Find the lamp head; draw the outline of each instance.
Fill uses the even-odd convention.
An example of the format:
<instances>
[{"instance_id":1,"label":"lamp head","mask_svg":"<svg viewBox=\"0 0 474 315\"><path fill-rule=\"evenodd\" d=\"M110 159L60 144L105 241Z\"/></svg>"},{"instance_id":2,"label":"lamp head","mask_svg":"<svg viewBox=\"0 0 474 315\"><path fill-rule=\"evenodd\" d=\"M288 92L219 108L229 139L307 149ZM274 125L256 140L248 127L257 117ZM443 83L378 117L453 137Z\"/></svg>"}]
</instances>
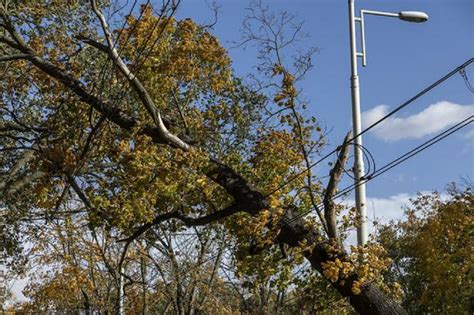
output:
<instances>
[{"instance_id":1,"label":"lamp head","mask_svg":"<svg viewBox=\"0 0 474 315\"><path fill-rule=\"evenodd\" d=\"M399 19L410 22L420 23L425 22L427 21L429 17L426 13L417 11L403 11L398 14L399 18Z\"/></svg>"}]
</instances>

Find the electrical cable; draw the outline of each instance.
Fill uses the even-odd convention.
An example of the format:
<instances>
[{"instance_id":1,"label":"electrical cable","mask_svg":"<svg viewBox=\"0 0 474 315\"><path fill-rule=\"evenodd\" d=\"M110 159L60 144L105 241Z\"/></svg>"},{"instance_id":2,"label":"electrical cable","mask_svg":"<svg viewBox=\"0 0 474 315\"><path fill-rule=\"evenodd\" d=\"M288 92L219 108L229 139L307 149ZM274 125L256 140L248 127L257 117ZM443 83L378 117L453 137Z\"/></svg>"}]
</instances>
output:
<instances>
[{"instance_id":1,"label":"electrical cable","mask_svg":"<svg viewBox=\"0 0 474 315\"><path fill-rule=\"evenodd\" d=\"M474 88L471 84L467 75L465 69L461 69L459 72L464 81L466 85L466 86L471 93L474 93Z\"/></svg>"},{"instance_id":2,"label":"electrical cable","mask_svg":"<svg viewBox=\"0 0 474 315\"><path fill-rule=\"evenodd\" d=\"M335 199L354 190L357 187L381 175L386 172L410 158L445 138L451 134L468 125L473 122L473 116L471 116L459 122L450 128L446 130L406 153L395 159L385 165L373 175L365 178L360 178L364 181L358 184L353 184L345 188L332 198Z\"/></svg>"},{"instance_id":3,"label":"electrical cable","mask_svg":"<svg viewBox=\"0 0 474 315\"><path fill-rule=\"evenodd\" d=\"M357 187L370 181L381 175L419 153L423 151L447 137L452 134L465 127L474 121L474 115L472 115L461 121L432 138L409 151L395 159L385 165L371 176L364 178L362 182L355 184L355 183L343 189L338 193L329 200L332 201L352 191ZM303 216L313 211L311 210L302 213L296 216L289 221L292 222ZM323 206L323 203L319 203L318 207Z\"/></svg>"},{"instance_id":4,"label":"electrical cable","mask_svg":"<svg viewBox=\"0 0 474 315\"><path fill-rule=\"evenodd\" d=\"M363 175L365 177L371 176L376 170L376 166L375 159L372 154L368 149L368 148L360 144L357 145L356 143L352 142L348 145L356 146L360 146L363 156L366 161L365 165L368 167ZM350 178L355 179L355 177L350 173L354 171L352 169L348 170L344 169L343 172L349 176Z\"/></svg>"},{"instance_id":5,"label":"electrical cable","mask_svg":"<svg viewBox=\"0 0 474 315\"><path fill-rule=\"evenodd\" d=\"M470 58L470 59L447 74L423 90L408 100L403 103L399 106L377 121L365 129L360 133L353 138L356 138L362 135L372 129L385 120L414 101L430 91L460 71L464 69L472 63L474 62L474 58Z\"/></svg>"},{"instance_id":6,"label":"electrical cable","mask_svg":"<svg viewBox=\"0 0 474 315\"><path fill-rule=\"evenodd\" d=\"M468 125L474 121L474 115L471 115L464 120L460 122L433 138L416 148L408 152L402 156L395 160L387 164L376 172L373 176L367 178L368 180L375 177L379 176L413 156L433 145L442 140L453 133Z\"/></svg>"},{"instance_id":7,"label":"electrical cable","mask_svg":"<svg viewBox=\"0 0 474 315\"><path fill-rule=\"evenodd\" d=\"M385 120L410 104L436 87L448 79L474 62L474 58L471 58L465 62L448 73L415 95L375 122L363 130L358 134L349 139L348 142L351 142L358 137L364 134L378 125ZM330 156L335 152L339 150L341 146L338 147L310 165L308 168L290 177L288 180L272 191L263 196L267 197L271 195L280 190L299 177L310 169L319 164Z\"/></svg>"}]
</instances>

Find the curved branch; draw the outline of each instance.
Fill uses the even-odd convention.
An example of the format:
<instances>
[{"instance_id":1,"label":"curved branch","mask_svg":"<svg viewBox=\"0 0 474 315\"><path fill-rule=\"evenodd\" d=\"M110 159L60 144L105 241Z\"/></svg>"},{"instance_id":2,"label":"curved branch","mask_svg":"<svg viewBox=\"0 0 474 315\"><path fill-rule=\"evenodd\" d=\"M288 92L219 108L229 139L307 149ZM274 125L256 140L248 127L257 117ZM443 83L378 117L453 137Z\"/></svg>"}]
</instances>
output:
<instances>
[{"instance_id":1,"label":"curved branch","mask_svg":"<svg viewBox=\"0 0 474 315\"><path fill-rule=\"evenodd\" d=\"M221 210L215 212L208 215L196 218L186 216L181 213L176 211L170 212L156 216L152 222L147 223L143 225L139 228L129 237L119 241L130 243L137 239L142 235L149 229L154 226L162 222L172 219L177 219L183 222L188 227L205 225L221 220L230 216L238 212L244 210L243 205L234 204Z\"/></svg>"},{"instance_id":2,"label":"curved branch","mask_svg":"<svg viewBox=\"0 0 474 315\"><path fill-rule=\"evenodd\" d=\"M348 141L352 136L352 132L350 132L345 136L343 144L340 147L340 149L337 160L333 168L330 172L330 178L323 201L325 211L324 213L327 224L328 232L328 237L338 240L338 235L335 208L335 204L333 198L337 191L337 187L341 178L343 174L344 168L348 157L349 145Z\"/></svg>"},{"instance_id":3,"label":"curved branch","mask_svg":"<svg viewBox=\"0 0 474 315\"><path fill-rule=\"evenodd\" d=\"M94 12L99 19L103 31L108 45L109 52L114 63L131 84L133 88L138 95L144 106L151 116L158 129L160 136L168 142L181 149L187 151L191 149L191 146L169 131L165 125L161 116L149 94L141 82L130 70L120 57L113 43L112 36L110 32L104 16L97 7L95 0L91 0L91 5Z\"/></svg>"},{"instance_id":4,"label":"curved branch","mask_svg":"<svg viewBox=\"0 0 474 315\"><path fill-rule=\"evenodd\" d=\"M108 46L102 44L90 38L85 36L80 35L76 37L76 38L82 42L91 46L99 50L104 53L109 54L110 54L108 47Z\"/></svg>"}]
</instances>

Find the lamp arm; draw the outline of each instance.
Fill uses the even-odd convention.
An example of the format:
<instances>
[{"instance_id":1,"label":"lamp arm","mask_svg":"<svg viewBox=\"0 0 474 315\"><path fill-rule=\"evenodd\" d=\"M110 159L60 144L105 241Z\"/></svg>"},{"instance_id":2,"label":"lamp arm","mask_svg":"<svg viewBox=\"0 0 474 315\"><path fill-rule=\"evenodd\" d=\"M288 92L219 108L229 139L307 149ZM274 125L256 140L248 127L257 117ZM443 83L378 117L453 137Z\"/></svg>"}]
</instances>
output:
<instances>
[{"instance_id":1,"label":"lamp arm","mask_svg":"<svg viewBox=\"0 0 474 315\"><path fill-rule=\"evenodd\" d=\"M363 17L364 14L367 14L379 16L392 17L399 18L399 14L397 13L385 12L381 11L365 10L360 10L361 17Z\"/></svg>"},{"instance_id":2,"label":"lamp arm","mask_svg":"<svg viewBox=\"0 0 474 315\"><path fill-rule=\"evenodd\" d=\"M358 57L362 57L362 67L366 67L367 63L366 54L365 30L365 26L364 17L365 14L380 16L391 17L399 18L399 14L387 12L380 11L366 10L360 10L360 17L356 17L355 20L356 21L360 23L360 28L361 44L362 52L357 54Z\"/></svg>"}]
</instances>

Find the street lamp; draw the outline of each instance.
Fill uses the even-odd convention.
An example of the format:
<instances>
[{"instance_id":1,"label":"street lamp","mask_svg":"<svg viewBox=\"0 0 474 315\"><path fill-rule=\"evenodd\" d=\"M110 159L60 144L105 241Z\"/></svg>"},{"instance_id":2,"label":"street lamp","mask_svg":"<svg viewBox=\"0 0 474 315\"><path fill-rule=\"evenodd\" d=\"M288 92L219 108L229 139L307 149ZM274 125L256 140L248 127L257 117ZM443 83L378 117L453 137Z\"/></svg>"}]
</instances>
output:
<instances>
[{"instance_id":1,"label":"street lamp","mask_svg":"<svg viewBox=\"0 0 474 315\"><path fill-rule=\"evenodd\" d=\"M360 17L355 17L355 0L348 0L349 8L350 44L351 48L351 65L352 69L351 84L352 106L354 144L354 170L355 192L356 206L360 219L360 223L357 232L358 246L365 246L368 236L367 223L366 200L365 178L363 178L365 170L361 146L362 146L362 138L359 134L361 133L360 96L359 85L357 58L362 57L362 66L366 67L366 55L365 34L364 15L366 14L389 17L394 17L404 21L419 23L427 21L429 16L426 13L414 11L403 11L398 13L394 13L365 10L360 10ZM355 26L356 22L360 22L361 42L362 52L357 52L356 41L356 30Z\"/></svg>"}]
</instances>

